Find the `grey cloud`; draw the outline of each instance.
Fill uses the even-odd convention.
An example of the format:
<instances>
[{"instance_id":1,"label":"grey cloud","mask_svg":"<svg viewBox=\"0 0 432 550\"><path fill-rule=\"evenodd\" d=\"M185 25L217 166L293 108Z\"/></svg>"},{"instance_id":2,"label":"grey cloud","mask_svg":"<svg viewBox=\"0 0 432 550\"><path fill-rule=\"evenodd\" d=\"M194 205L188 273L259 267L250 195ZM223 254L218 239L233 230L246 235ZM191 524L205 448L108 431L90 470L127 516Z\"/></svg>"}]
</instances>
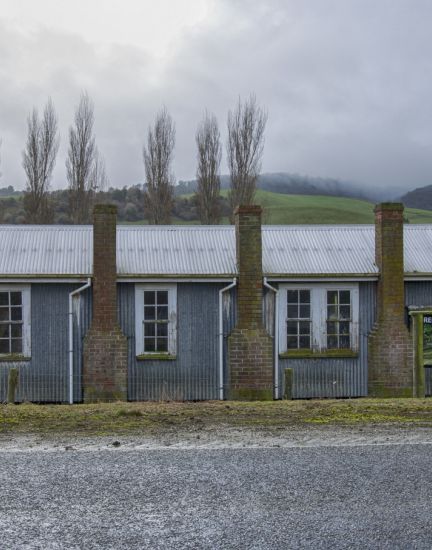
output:
<instances>
[{"instance_id":1,"label":"grey cloud","mask_svg":"<svg viewBox=\"0 0 432 550\"><path fill-rule=\"evenodd\" d=\"M20 154L25 138L25 117L34 104L42 106L48 95L52 96L59 115L62 140L54 181L55 186L65 186L64 161L67 145L67 132L81 89L87 89L95 102L97 143L105 156L111 184L119 186L143 180L141 152L147 127L162 104L166 104L177 124L175 171L179 178L193 177L195 172L195 128L206 107L217 115L224 136L227 110L234 105L239 95L245 96L253 91L269 113L263 169L345 178L388 189L430 184L432 169L432 70L430 25L432 6L427 0L328 0L319 3L314 0L257 2L236 0L216 3L212 17L200 26L188 28L169 50L169 57L161 60L151 58L137 47L113 45L100 49L73 35L61 35L43 29L31 35L24 35L0 24L0 134L3 138L1 185L23 183Z\"/></svg>"}]
</instances>

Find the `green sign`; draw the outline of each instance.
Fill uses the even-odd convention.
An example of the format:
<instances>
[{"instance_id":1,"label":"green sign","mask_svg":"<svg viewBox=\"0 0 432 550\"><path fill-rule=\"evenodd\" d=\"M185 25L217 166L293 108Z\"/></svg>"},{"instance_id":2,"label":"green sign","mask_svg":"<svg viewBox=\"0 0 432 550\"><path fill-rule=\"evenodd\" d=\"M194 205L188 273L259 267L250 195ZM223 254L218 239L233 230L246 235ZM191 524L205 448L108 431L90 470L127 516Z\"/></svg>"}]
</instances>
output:
<instances>
[{"instance_id":1,"label":"green sign","mask_svg":"<svg viewBox=\"0 0 432 550\"><path fill-rule=\"evenodd\" d=\"M424 366L432 366L432 315L423 315L423 348Z\"/></svg>"}]
</instances>

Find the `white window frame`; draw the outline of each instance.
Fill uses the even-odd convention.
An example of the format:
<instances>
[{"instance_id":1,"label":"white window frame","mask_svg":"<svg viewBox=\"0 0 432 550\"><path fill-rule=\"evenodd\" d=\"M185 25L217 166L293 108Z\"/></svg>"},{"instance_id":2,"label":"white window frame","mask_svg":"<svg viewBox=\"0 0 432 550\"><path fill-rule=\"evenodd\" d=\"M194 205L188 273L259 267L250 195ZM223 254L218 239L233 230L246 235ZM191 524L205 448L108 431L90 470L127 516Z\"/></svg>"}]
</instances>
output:
<instances>
[{"instance_id":1,"label":"white window frame","mask_svg":"<svg viewBox=\"0 0 432 550\"><path fill-rule=\"evenodd\" d=\"M154 283L148 284L135 284L135 330L136 356L145 355L153 355L157 356L164 355L176 355L177 351L177 284L173 283L165 283L158 284ZM168 352L155 351L155 352L144 351L144 291L168 291Z\"/></svg>"},{"instance_id":2,"label":"white window frame","mask_svg":"<svg viewBox=\"0 0 432 550\"><path fill-rule=\"evenodd\" d=\"M279 352L284 353L296 350L288 350L287 345L287 290L309 290L311 294L311 351L319 352L324 351L335 351L335 348L327 348L327 291L336 290L349 290L351 293L351 309L350 338L351 346L348 351L358 351L359 333L359 325L358 321L359 313L359 290L358 283L309 283L308 282L287 284L283 283L279 285L279 317L278 321L279 331ZM342 350L345 348L337 348Z\"/></svg>"},{"instance_id":3,"label":"white window frame","mask_svg":"<svg viewBox=\"0 0 432 550\"><path fill-rule=\"evenodd\" d=\"M4 353L0 354L0 363L2 357L7 358L16 355L26 357L31 357L31 289L30 285L0 284L0 292L21 292L22 296L22 303L23 339L23 345L22 352L15 354Z\"/></svg>"}]
</instances>

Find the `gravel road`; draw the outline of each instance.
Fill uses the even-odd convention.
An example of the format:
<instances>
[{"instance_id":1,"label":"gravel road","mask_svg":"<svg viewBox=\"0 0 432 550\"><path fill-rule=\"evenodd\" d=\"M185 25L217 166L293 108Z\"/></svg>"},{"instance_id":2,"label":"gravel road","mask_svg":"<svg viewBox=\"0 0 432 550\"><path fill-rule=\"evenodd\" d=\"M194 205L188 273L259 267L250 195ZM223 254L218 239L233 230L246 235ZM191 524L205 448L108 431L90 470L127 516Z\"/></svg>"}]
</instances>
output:
<instances>
[{"instance_id":1,"label":"gravel road","mask_svg":"<svg viewBox=\"0 0 432 550\"><path fill-rule=\"evenodd\" d=\"M179 549L356 548L376 548L403 549L432 547L432 444L427 440L407 443L402 440L370 444L366 436L359 444L326 444L327 438L310 445L277 447L211 448L148 448L104 441L97 446L58 445L11 447L0 452L0 548L8 549L143 549Z\"/></svg>"}]
</instances>

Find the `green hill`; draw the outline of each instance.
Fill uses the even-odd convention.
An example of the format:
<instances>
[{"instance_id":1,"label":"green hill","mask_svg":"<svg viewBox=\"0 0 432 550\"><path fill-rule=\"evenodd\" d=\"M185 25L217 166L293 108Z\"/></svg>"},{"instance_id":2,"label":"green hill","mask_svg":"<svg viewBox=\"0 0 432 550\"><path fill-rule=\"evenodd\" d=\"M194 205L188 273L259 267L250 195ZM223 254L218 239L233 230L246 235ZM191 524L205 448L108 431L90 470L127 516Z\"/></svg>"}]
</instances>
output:
<instances>
[{"instance_id":1,"label":"green hill","mask_svg":"<svg viewBox=\"0 0 432 550\"><path fill-rule=\"evenodd\" d=\"M271 225L295 224L374 224L374 203L365 200L343 197L312 195L290 195L261 190L257 190L255 202L263 207L263 223ZM406 208L404 214L407 223L432 223L432 211L410 208ZM186 222L174 217L172 221L175 224L182 224ZM228 191L223 189L220 194L226 198ZM182 195L183 198L191 198L193 194ZM229 218L223 218L222 223L227 224ZM199 221L192 221L187 224L197 224Z\"/></svg>"},{"instance_id":2,"label":"green hill","mask_svg":"<svg viewBox=\"0 0 432 550\"><path fill-rule=\"evenodd\" d=\"M361 224L374 222L374 203L362 200L342 197L298 195L287 195L258 190L256 196L256 202L264 208L263 219L264 224ZM407 208L405 212L405 219L410 223L432 223L432 211Z\"/></svg>"}]
</instances>

